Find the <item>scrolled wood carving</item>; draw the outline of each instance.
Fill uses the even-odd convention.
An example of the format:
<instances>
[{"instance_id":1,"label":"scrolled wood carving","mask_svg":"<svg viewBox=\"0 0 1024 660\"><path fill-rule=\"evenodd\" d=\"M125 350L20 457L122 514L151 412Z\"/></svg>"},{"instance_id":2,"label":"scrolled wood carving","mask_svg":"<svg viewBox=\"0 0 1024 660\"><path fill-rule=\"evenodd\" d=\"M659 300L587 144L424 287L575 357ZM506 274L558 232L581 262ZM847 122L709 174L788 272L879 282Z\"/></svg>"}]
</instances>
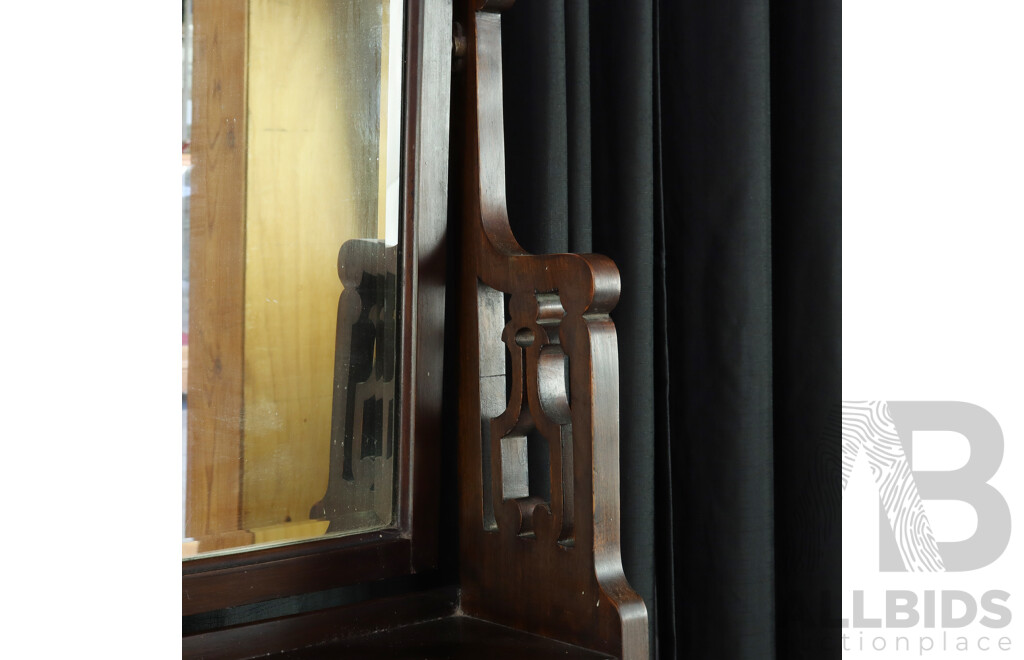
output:
<instances>
[{"instance_id":1,"label":"scrolled wood carving","mask_svg":"<svg viewBox=\"0 0 1024 660\"><path fill-rule=\"evenodd\" d=\"M462 240L460 426L460 524L463 610L469 614L622 657L648 657L647 608L623 576L619 540L618 360L615 328L609 314L619 299L619 272L610 258L589 254L530 255L517 243L509 227L505 198L500 13L510 2L469 2L462 17L467 39L465 83ZM546 466L546 474L537 474L538 466Z\"/></svg>"}]
</instances>

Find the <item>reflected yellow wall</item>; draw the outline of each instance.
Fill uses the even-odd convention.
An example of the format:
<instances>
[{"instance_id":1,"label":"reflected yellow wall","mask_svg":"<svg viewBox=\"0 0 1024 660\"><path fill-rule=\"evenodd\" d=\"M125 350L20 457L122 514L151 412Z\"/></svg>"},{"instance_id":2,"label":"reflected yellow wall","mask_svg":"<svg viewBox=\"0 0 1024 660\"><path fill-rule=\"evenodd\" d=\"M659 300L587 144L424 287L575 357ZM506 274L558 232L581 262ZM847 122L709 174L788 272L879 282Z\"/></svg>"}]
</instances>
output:
<instances>
[{"instance_id":1,"label":"reflected yellow wall","mask_svg":"<svg viewBox=\"0 0 1024 660\"><path fill-rule=\"evenodd\" d=\"M244 412L243 527L248 529L308 519L309 507L323 495L327 484L337 306L341 288L335 263L340 245L351 238L384 236L378 206L380 141L376 137L382 109L388 107L378 82L382 52L387 52L380 0L331 1L319 0L292 1L250 0L249 21L244 372Z\"/></svg>"}]
</instances>

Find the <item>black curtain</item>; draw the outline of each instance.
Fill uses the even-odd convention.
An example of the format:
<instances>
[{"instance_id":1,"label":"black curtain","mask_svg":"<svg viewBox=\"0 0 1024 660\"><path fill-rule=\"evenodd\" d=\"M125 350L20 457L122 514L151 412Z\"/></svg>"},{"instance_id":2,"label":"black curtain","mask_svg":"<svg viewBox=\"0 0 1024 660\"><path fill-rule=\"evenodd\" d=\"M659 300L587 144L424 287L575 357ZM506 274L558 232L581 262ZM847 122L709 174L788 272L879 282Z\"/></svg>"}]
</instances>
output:
<instances>
[{"instance_id":1,"label":"black curtain","mask_svg":"<svg viewBox=\"0 0 1024 660\"><path fill-rule=\"evenodd\" d=\"M658 658L825 658L840 654L838 630L827 627L838 606L841 562L837 516L839 480L828 476L826 421L840 397L841 241L841 3L837 1L699 0L583 1L520 0L502 15L508 198L512 227L524 247L534 252L600 252L614 258L622 274L622 301L613 313L619 336L623 559L628 579L648 604L654 653ZM807 507L808 492L835 507Z\"/></svg>"}]
</instances>

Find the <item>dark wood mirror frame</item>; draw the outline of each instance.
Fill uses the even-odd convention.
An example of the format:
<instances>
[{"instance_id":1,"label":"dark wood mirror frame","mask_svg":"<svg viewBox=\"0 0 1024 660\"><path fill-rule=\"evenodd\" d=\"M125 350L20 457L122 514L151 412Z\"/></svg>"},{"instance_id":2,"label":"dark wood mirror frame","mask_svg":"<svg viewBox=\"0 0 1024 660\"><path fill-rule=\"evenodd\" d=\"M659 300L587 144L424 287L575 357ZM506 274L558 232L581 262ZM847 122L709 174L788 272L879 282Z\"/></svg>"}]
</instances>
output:
<instances>
[{"instance_id":1,"label":"dark wood mirror frame","mask_svg":"<svg viewBox=\"0 0 1024 660\"><path fill-rule=\"evenodd\" d=\"M400 267L402 323L398 526L391 530L186 563L182 609L189 614L423 571L438 565L440 547L458 554L458 571L437 584L398 589L397 594L188 635L183 641L185 656L237 658L293 651L298 657L593 658L644 659L650 656L646 605L625 579L620 554L618 355L616 332L610 314L620 295L619 271L609 258L590 254L530 255L512 236L505 203L501 14L513 0L457 0L454 26L451 0L408 2L406 32L404 227ZM457 443L457 482L458 533L440 535L442 372L458 372ZM453 206L450 237L457 238L458 269L449 269L450 332L458 334L458 351L444 356L446 202ZM452 186L447 185L449 92L452 96ZM458 78L451 84L453 51ZM535 464L534 452L547 458Z\"/></svg>"},{"instance_id":2,"label":"dark wood mirror frame","mask_svg":"<svg viewBox=\"0 0 1024 660\"><path fill-rule=\"evenodd\" d=\"M443 364L445 289L445 232L447 217L452 8L450 0L406 1L404 20L404 59L399 267L399 373L396 520L390 528L347 536L183 561L182 604L183 616L413 573L436 567L438 560L438 493ZM208 99L198 98L194 143L199 167L204 148L218 149L216 157L244 172L245 140L216 140L222 124L217 117L204 117L204 99L212 109L214 89L231 84L227 78L244 76L246 40L225 38L218 30L246 30L247 0L221 0L206 9L218 13L212 32L196 31L196 50L209 49L208 69L195 71L197 80L207 80ZM195 214L207 212L218 219L225 211L233 217L239 214L237 201L217 200L208 210L197 204ZM244 116L244 100L238 100L239 107L224 107L223 98L217 97L220 107L209 112Z\"/></svg>"}]
</instances>

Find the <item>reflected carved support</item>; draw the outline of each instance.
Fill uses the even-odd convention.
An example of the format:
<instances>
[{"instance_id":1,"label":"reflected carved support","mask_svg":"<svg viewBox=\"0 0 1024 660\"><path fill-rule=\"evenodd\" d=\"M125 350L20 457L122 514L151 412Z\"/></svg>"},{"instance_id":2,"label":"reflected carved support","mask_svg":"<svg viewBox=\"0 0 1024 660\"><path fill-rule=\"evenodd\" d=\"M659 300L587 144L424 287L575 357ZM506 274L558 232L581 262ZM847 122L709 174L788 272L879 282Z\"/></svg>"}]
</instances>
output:
<instances>
[{"instance_id":1,"label":"reflected carved support","mask_svg":"<svg viewBox=\"0 0 1024 660\"><path fill-rule=\"evenodd\" d=\"M344 243L339 251L337 272L344 287L339 299L334 364L329 478L325 494L310 510L310 519L331 521L326 533L372 528L389 524L392 518L395 434L397 259L397 247L376 239L354 239Z\"/></svg>"}]
</instances>

